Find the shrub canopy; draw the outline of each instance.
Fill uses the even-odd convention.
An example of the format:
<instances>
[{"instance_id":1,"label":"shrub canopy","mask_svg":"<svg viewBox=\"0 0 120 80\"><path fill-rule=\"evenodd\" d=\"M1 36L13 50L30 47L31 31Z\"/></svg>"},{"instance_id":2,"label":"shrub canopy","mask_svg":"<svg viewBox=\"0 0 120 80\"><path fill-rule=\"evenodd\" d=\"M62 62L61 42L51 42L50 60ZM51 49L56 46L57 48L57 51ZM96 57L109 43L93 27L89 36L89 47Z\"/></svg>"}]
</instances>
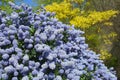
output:
<instances>
[{"instance_id":1,"label":"shrub canopy","mask_svg":"<svg viewBox=\"0 0 120 80\"><path fill-rule=\"evenodd\" d=\"M47 12L44 10L39 14L32 12L32 8L24 4L22 4L18 6L13 3L9 2L10 5L13 10L14 11L10 14L6 14L4 11L0 11L0 79L7 80L117 80L116 76L114 74L113 68L109 69L104 65L102 60L100 60L98 55L88 49L88 46L85 42L85 38L81 35L85 32L78 30L77 30L72 26L66 25L54 18L54 13Z\"/></svg>"}]
</instances>

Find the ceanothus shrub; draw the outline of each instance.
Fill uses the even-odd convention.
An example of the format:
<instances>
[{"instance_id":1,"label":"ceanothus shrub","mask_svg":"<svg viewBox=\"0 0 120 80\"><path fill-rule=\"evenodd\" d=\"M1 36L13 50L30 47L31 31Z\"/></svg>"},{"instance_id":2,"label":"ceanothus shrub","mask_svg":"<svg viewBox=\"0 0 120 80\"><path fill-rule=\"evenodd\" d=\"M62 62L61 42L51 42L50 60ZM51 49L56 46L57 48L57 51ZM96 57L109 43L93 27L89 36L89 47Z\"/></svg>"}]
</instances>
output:
<instances>
[{"instance_id":1,"label":"ceanothus shrub","mask_svg":"<svg viewBox=\"0 0 120 80\"><path fill-rule=\"evenodd\" d=\"M99 55L97 55L92 51L88 49L88 45L85 42L85 38L81 35L85 32L78 30L77 30L72 26L64 24L56 19L54 17L54 13L47 12L43 9L39 14L32 12L32 8L24 4L22 4L19 6L11 2L9 2L10 5L13 10L14 11L9 14L5 13L4 11L0 11L0 80L117 80L117 77L115 76L115 72L112 68L108 69L103 63L103 61L99 59Z\"/></svg>"}]
</instances>

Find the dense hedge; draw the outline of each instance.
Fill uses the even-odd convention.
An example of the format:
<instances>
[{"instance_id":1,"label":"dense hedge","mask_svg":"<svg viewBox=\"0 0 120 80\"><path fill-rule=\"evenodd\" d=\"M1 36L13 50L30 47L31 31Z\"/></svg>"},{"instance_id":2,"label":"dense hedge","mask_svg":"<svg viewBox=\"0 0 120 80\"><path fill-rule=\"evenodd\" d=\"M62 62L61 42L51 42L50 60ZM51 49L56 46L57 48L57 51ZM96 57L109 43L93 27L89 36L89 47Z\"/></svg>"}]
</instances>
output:
<instances>
[{"instance_id":1,"label":"dense hedge","mask_svg":"<svg viewBox=\"0 0 120 80\"><path fill-rule=\"evenodd\" d=\"M6 14L4 11L0 11L0 79L3 80L56 80L117 80L116 76L114 75L115 73L112 68L108 69L103 63L103 61L99 59L99 55L97 55L92 51L89 50L84 37L82 37L83 31L77 30L72 26L66 25L54 18L53 13L49 13L44 10L39 14L32 12L32 8L27 6L28 5L23 4L19 6L14 4L14 3L9 2L9 3L14 11L10 14Z\"/></svg>"}]
</instances>

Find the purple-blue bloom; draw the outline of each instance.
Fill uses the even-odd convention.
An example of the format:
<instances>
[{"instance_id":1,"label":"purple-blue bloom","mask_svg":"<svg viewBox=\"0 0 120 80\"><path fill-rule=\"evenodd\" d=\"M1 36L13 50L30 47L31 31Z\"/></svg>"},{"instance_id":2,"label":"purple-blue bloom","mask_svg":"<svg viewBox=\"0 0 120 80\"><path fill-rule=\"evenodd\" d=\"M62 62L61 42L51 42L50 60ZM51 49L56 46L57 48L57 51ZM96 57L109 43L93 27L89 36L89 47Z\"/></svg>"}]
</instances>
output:
<instances>
[{"instance_id":1,"label":"purple-blue bloom","mask_svg":"<svg viewBox=\"0 0 120 80\"><path fill-rule=\"evenodd\" d=\"M10 14L10 15L2 11L0 11L0 60L0 80L53 80L80 80L84 78L85 77L90 79L88 80L117 80L114 69L110 68L109 70L104 64L103 61L99 59L99 55L98 55L94 52L88 49L88 44L85 43L85 39L82 35L84 32L80 30L75 29L74 26L71 26L63 23L54 18L55 13L46 12L45 8L41 10L40 14L36 13L32 11L32 8L25 4L22 4L19 6L11 2L9 2L10 5L13 10ZM7 14L4 17L3 14Z\"/></svg>"}]
</instances>

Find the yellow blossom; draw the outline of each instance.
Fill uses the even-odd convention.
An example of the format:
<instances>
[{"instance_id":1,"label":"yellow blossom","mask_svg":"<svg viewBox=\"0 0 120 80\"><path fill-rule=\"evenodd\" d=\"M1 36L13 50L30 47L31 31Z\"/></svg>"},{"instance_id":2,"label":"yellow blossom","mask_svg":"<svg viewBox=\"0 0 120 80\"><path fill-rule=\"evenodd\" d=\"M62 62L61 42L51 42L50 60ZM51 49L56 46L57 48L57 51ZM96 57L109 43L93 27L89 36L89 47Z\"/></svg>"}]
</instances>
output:
<instances>
[{"instance_id":1,"label":"yellow blossom","mask_svg":"<svg viewBox=\"0 0 120 80\"><path fill-rule=\"evenodd\" d=\"M74 2L80 4L85 0L63 0L66 2Z\"/></svg>"},{"instance_id":2,"label":"yellow blossom","mask_svg":"<svg viewBox=\"0 0 120 80\"><path fill-rule=\"evenodd\" d=\"M100 55L101 53L100 58L100 59L104 60L109 59L112 55L106 50L100 50Z\"/></svg>"},{"instance_id":3,"label":"yellow blossom","mask_svg":"<svg viewBox=\"0 0 120 80\"><path fill-rule=\"evenodd\" d=\"M51 12L55 12L56 13L56 17L61 20L63 20L67 18L67 19L71 19L79 14L80 12L79 8L72 9L72 4L69 3L64 1L64 2L59 3L61 4L53 3L52 5L48 5L44 8L47 8L45 9Z\"/></svg>"},{"instance_id":4,"label":"yellow blossom","mask_svg":"<svg viewBox=\"0 0 120 80\"><path fill-rule=\"evenodd\" d=\"M84 28L88 28L97 23L103 22L108 20L112 17L116 15L118 12L117 11L109 10L108 11L100 12L94 11L89 13L88 16L77 16L73 18L70 22L70 24L75 25L77 27Z\"/></svg>"},{"instance_id":5,"label":"yellow blossom","mask_svg":"<svg viewBox=\"0 0 120 80\"><path fill-rule=\"evenodd\" d=\"M104 25L109 26L113 26L113 23L111 22L105 22Z\"/></svg>"}]
</instances>

